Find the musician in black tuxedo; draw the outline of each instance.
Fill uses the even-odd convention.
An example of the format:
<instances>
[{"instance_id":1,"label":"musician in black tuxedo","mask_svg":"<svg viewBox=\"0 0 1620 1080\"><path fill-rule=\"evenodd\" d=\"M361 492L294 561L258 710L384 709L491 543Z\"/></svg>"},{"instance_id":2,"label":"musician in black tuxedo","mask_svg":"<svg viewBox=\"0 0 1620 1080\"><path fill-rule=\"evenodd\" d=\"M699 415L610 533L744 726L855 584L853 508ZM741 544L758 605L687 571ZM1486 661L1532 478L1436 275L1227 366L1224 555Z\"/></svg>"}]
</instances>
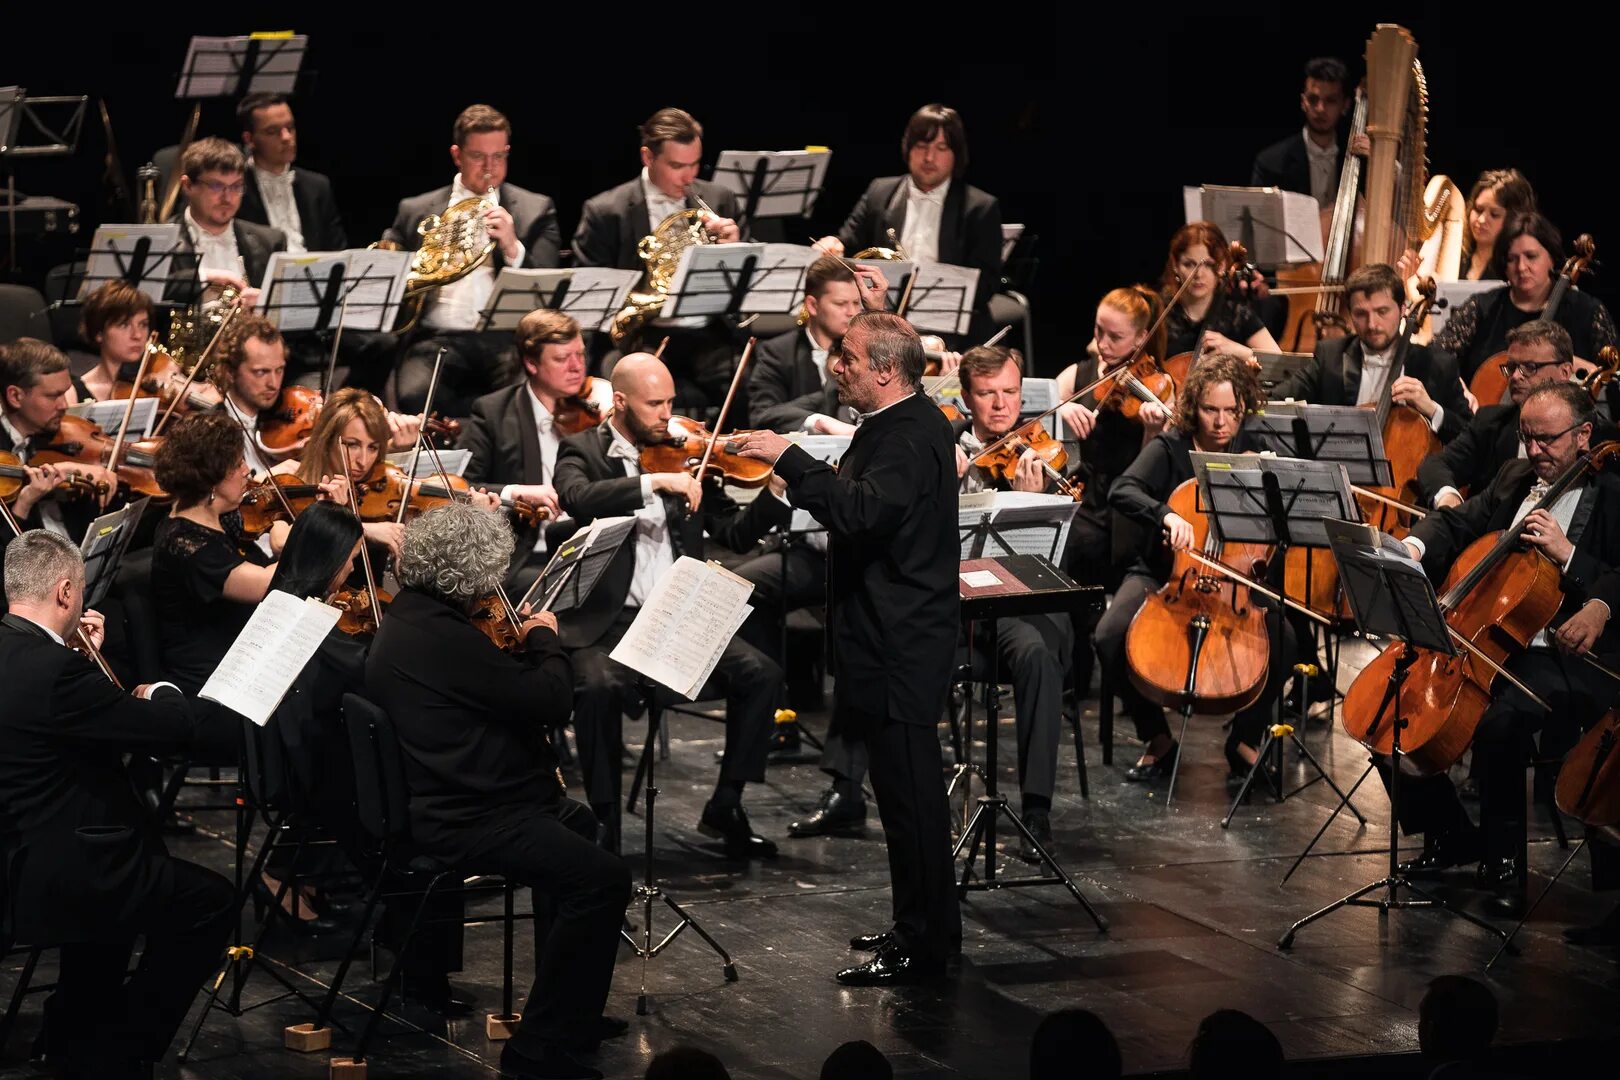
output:
<instances>
[{"instance_id":1,"label":"musician in black tuxedo","mask_svg":"<svg viewBox=\"0 0 1620 1080\"><path fill-rule=\"evenodd\" d=\"M124 754L188 754L203 743L213 752L234 753L239 722L188 701L171 683L144 684L131 693L122 692L89 660L63 645L79 629L99 648L103 623L99 613L84 610L84 569L76 545L47 532L32 530L7 546L4 575L10 610L0 622L0 680L7 701L0 713L0 825L3 829L9 937L24 944L61 944L57 989L46 1005L44 1040L48 1059L67 1077L134 1077L162 1058L204 980L217 963L238 914L234 888L218 873L169 856L122 763ZM137 936L146 942L136 974L125 984L125 972Z\"/></svg>"},{"instance_id":2,"label":"musician in black tuxedo","mask_svg":"<svg viewBox=\"0 0 1620 1080\"><path fill-rule=\"evenodd\" d=\"M1333 205L1337 196L1345 151L1339 141L1340 124L1351 101L1351 85L1344 62L1331 58L1315 58L1306 63L1300 105L1306 123L1301 131L1261 150L1254 159L1249 185L1275 188L1312 195L1323 208ZM1364 135L1359 146L1351 146L1352 151L1365 155Z\"/></svg>"},{"instance_id":3,"label":"musician in black tuxedo","mask_svg":"<svg viewBox=\"0 0 1620 1080\"><path fill-rule=\"evenodd\" d=\"M669 439L675 383L665 365L649 353L622 357L613 372L613 414L605 423L564 440L557 459L555 484L563 509L584 526L601 517L635 515L638 524L604 571L585 603L564 620L562 634L575 668L575 727L582 773L592 807L607 821L616 821L620 784L622 715L640 705L632 674L608 658L663 574L682 556L703 559L706 535L733 551L748 552L770 529L790 522L791 508L775 494L779 481L744 508L735 503L718 483L701 484L687 472L648 473L640 467L640 449ZM723 840L731 857L773 857L776 845L754 833L740 802L746 782L762 782L782 676L780 666L734 635L714 671L726 684L726 744L716 788L701 815L700 830ZM618 839L611 827L603 837L611 847Z\"/></svg>"},{"instance_id":4,"label":"musician in black tuxedo","mask_svg":"<svg viewBox=\"0 0 1620 1080\"><path fill-rule=\"evenodd\" d=\"M463 425L457 448L472 452L464 476L470 481L499 492L503 500L521 500L545 507L553 514L545 526L520 532L507 587L516 596L526 590L556 547L576 530L576 524L559 510L555 490L555 468L564 431L558 427L558 414L590 416L586 403L601 417L612 407L612 393L608 380L586 376L587 357L579 323L562 312L539 308L523 317L516 331L516 349L525 374L522 381L477 399Z\"/></svg>"},{"instance_id":5,"label":"musician in black tuxedo","mask_svg":"<svg viewBox=\"0 0 1620 1080\"><path fill-rule=\"evenodd\" d=\"M467 617L471 607L495 589L511 556L512 534L500 518L463 504L452 504L419 516L406 529L399 569L401 588L385 615L366 661L367 696L391 717L403 755L413 844L436 859L510 877L534 890L536 919L535 977L518 1031L502 1050L502 1072L526 1076L600 1076L582 1068L568 1055L626 1031L626 1023L603 1015L614 966L619 926L631 887L627 865L592 842L597 824L585 806L564 796L551 733L566 722L572 697L570 666L558 640L556 617L544 612L522 617L523 651L511 655L497 648Z\"/></svg>"},{"instance_id":6,"label":"musician in black tuxedo","mask_svg":"<svg viewBox=\"0 0 1620 1080\"><path fill-rule=\"evenodd\" d=\"M493 204L483 216L483 224L495 251L477 269L429 294L424 304L420 324L409 340L397 374L397 395L403 412L420 412L425 401L439 347L447 349L434 408L449 416L464 417L473 399L511 382L511 337L503 331L479 331L480 313L492 296L498 271L502 266L544 268L560 266L560 233L553 199L506 182L512 129L506 116L487 105L471 105L460 113L454 124L450 155L458 170L450 185L402 200L383 238L413 252L423 243L418 228L425 219L467 199L482 198Z\"/></svg>"},{"instance_id":7,"label":"musician in black tuxedo","mask_svg":"<svg viewBox=\"0 0 1620 1080\"><path fill-rule=\"evenodd\" d=\"M1511 656L1504 666L1551 708L1545 713L1519 690L1500 679L1473 739L1474 764L1480 786L1480 831L1473 828L1446 773L1411 781L1402 776L1402 829L1424 833L1424 852L1405 866L1413 874L1430 874L1480 858L1479 883L1498 892L1492 904L1510 915L1522 908L1525 879L1525 774L1538 732L1541 756L1552 756L1573 746L1581 729L1591 726L1614 699L1614 682L1572 654L1589 652L1612 669L1620 658L1620 637L1610 619L1620 599L1620 479L1605 470L1590 474L1543 508L1548 485L1563 476L1590 445L1595 407L1587 391L1570 383L1549 383L1532 390L1521 405L1518 426L1529 457L1506 462L1492 482L1458 506L1434 512L1414 527L1406 542L1434 582L1441 582L1469 543L1497 530L1516 530L1522 542L1560 567L1563 602L1544 634L1534 636L1528 648Z\"/></svg>"},{"instance_id":8,"label":"musician in black tuxedo","mask_svg":"<svg viewBox=\"0 0 1620 1080\"><path fill-rule=\"evenodd\" d=\"M740 453L774 463L794 505L808 510L829 529L831 632L837 676L833 730L865 738L889 856L894 920L892 931L856 937L852 948L877 951L873 959L837 974L849 986L919 982L939 975L961 924L953 878L943 765L936 729L947 699L960 624L957 472L951 427L938 408L920 392L925 356L911 325L891 314L867 311L851 321L835 371L842 401L866 414L836 471L772 432L741 433L733 441Z\"/></svg>"},{"instance_id":9,"label":"musician in black tuxedo","mask_svg":"<svg viewBox=\"0 0 1620 1080\"><path fill-rule=\"evenodd\" d=\"M917 110L908 121L901 143L907 174L873 179L835 236L822 237L817 245L824 254L840 255L871 247L902 248L907 259L976 268L980 271L974 303L977 324L988 321L987 303L1001 283L1002 212L997 198L964 182L969 159L965 127L958 111L942 104L928 104ZM969 335L984 338L978 325Z\"/></svg>"},{"instance_id":10,"label":"musician in black tuxedo","mask_svg":"<svg viewBox=\"0 0 1620 1080\"><path fill-rule=\"evenodd\" d=\"M1353 272L1345 283L1344 295L1354 335L1318 341L1311 365L1287 378L1272 391L1273 399L1294 398L1320 405L1349 406L1378 402L1386 387L1392 404L1413 409L1425 418L1442 443L1448 443L1465 429L1472 414L1459 379L1455 359L1445 351L1401 341L1400 330L1404 284L1394 269L1384 264L1369 264ZM1402 375L1389 382L1395 363L1402 364Z\"/></svg>"},{"instance_id":11,"label":"musician in black tuxedo","mask_svg":"<svg viewBox=\"0 0 1620 1080\"><path fill-rule=\"evenodd\" d=\"M812 263L805 275L804 326L757 344L748 374L749 425L785 433L800 431L821 434L850 434L853 412L838 402L836 381L828 370L828 353L842 337L851 319L863 309L861 288L848 264L836 257L824 256Z\"/></svg>"},{"instance_id":12,"label":"musician in black tuxedo","mask_svg":"<svg viewBox=\"0 0 1620 1080\"><path fill-rule=\"evenodd\" d=\"M1575 367L1571 335L1559 324L1546 320L1536 320L1509 331L1507 342L1508 390L1511 402L1483 405L1462 432L1444 446L1443 450L1426 458L1419 467L1418 482L1426 500L1438 509L1462 504L1462 490L1483 491L1505 463L1525 455L1518 428L1520 405L1528 394L1539 385L1570 381ZM1611 423L1600 415L1594 419L1594 444L1620 437Z\"/></svg>"},{"instance_id":13,"label":"musician in black tuxedo","mask_svg":"<svg viewBox=\"0 0 1620 1080\"><path fill-rule=\"evenodd\" d=\"M278 229L287 236L287 251L339 251L348 248L348 239L328 176L306 168L292 168L298 154L296 124L288 98L278 92L255 92L244 97L237 107L238 124L249 156L239 218Z\"/></svg>"},{"instance_id":14,"label":"musician in black tuxedo","mask_svg":"<svg viewBox=\"0 0 1620 1080\"><path fill-rule=\"evenodd\" d=\"M697 178L703 155L703 127L691 115L676 107L656 111L639 127L641 175L586 200L573 238L572 251L576 265L642 270L646 267L636 248L668 216L684 210L711 210L703 224L712 242L727 243L744 239L736 219L739 211L735 194L720 185ZM700 316L677 319L655 318L623 346L627 350L668 335L670 341L661 356L676 375L679 402L717 406L723 400L735 366L735 349L726 323ZM605 338L598 343L599 357L607 352Z\"/></svg>"},{"instance_id":15,"label":"musician in black tuxedo","mask_svg":"<svg viewBox=\"0 0 1620 1080\"><path fill-rule=\"evenodd\" d=\"M26 528L44 527L76 542L81 540L92 521L117 497L118 478L106 467L75 462L30 466L33 455L56 439L72 385L68 357L54 346L34 338L21 338L0 346L0 451L16 455L29 473L10 510ZM100 496L68 499L53 497L57 486L72 476L103 486ZM0 544L10 532L0 527Z\"/></svg>"},{"instance_id":16,"label":"musician in black tuxedo","mask_svg":"<svg viewBox=\"0 0 1620 1080\"><path fill-rule=\"evenodd\" d=\"M179 252L174 260L166 295L169 299L190 303L212 298L208 290L229 286L237 290L242 306L251 307L259 302L259 290L272 253L287 250L287 237L281 230L243 220L239 213L248 181L245 174L246 162L239 148L222 139L211 137L193 141L180 157L181 191L186 202L174 220L180 223Z\"/></svg>"}]
</instances>

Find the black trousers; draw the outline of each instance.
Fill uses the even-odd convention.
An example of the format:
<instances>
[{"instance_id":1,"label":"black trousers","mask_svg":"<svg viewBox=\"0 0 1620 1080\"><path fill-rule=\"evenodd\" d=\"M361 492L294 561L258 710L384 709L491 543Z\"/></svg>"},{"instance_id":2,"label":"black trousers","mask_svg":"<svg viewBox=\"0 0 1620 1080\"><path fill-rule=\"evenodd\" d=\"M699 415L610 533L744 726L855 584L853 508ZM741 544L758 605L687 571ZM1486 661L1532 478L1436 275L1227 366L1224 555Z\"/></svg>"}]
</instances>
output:
<instances>
[{"instance_id":1,"label":"black trousers","mask_svg":"<svg viewBox=\"0 0 1620 1080\"><path fill-rule=\"evenodd\" d=\"M870 773L885 838L891 876L893 930L899 944L927 959L944 959L952 942L961 939L961 921L954 879L942 754L934 726L903 723L884 716L846 717L842 729L863 739L870 759Z\"/></svg>"},{"instance_id":2,"label":"black trousers","mask_svg":"<svg viewBox=\"0 0 1620 1080\"><path fill-rule=\"evenodd\" d=\"M1114 600L1096 627L1094 638L1097 657L1114 676L1113 688L1134 722L1138 738L1147 743L1157 736L1171 734L1164 709L1146 698L1130 678L1126 653L1126 638L1131 622L1150 594L1161 588L1161 583L1146 574L1129 573L1116 591ZM1292 665L1298 657L1300 645L1291 620L1281 619L1282 637L1277 639L1278 619L1268 613L1267 628L1272 637L1272 654L1266 681L1258 700L1234 716L1226 747L1228 759L1235 769L1240 763L1235 751L1237 742L1257 748L1267 725L1275 719L1276 700L1292 674Z\"/></svg>"},{"instance_id":3,"label":"black trousers","mask_svg":"<svg viewBox=\"0 0 1620 1080\"><path fill-rule=\"evenodd\" d=\"M1063 568L1078 584L1114 588L1119 580L1113 568L1113 540L1107 511L1081 506L1072 522L1063 558ZM1104 612L1089 610L1074 619L1071 667L1072 684L1077 702L1088 694L1097 657L1093 646L1093 633Z\"/></svg>"},{"instance_id":4,"label":"black trousers","mask_svg":"<svg viewBox=\"0 0 1620 1080\"><path fill-rule=\"evenodd\" d=\"M825 554L800 541L787 545L785 552L780 549L756 556L734 567L734 571L755 586L751 599L753 610L738 633L744 640L781 666L784 662L783 647L783 624L788 612L824 602L826 596L827 562Z\"/></svg>"},{"instance_id":5,"label":"black trousers","mask_svg":"<svg viewBox=\"0 0 1620 1080\"><path fill-rule=\"evenodd\" d=\"M532 1056L538 1056L542 1044L577 1035L602 1014L610 990L621 924L631 891L631 874L625 861L595 845L597 821L585 805L567 798L553 804L513 806L496 815L479 835L468 838L463 855L470 866L504 875L531 889L535 923L534 976L513 1042Z\"/></svg>"},{"instance_id":6,"label":"black trousers","mask_svg":"<svg viewBox=\"0 0 1620 1080\"><path fill-rule=\"evenodd\" d=\"M1062 692L1065 662L1072 651L1070 619L1059 615L1036 615L996 620L996 641L991 642L988 622L976 626L970 666L975 678L989 678L993 649L997 679L1012 682L1018 747L1018 774L1022 793L1051 799L1055 791L1059 743L1062 729ZM857 790L869 773L870 759L866 741L835 725L824 744L819 766L836 779L851 782Z\"/></svg>"},{"instance_id":7,"label":"black trousers","mask_svg":"<svg viewBox=\"0 0 1620 1080\"><path fill-rule=\"evenodd\" d=\"M400 412L419 413L425 404L438 351L446 349L438 386L434 392L433 411L448 417L467 417L474 399L513 383L516 377L517 365L512 333L508 331L471 331L429 330L406 347L397 372L396 391Z\"/></svg>"},{"instance_id":8,"label":"black trousers","mask_svg":"<svg viewBox=\"0 0 1620 1080\"><path fill-rule=\"evenodd\" d=\"M622 787L621 759L623 715L637 709L642 699L632 672L608 659L611 651L622 638L637 612L627 608L596 644L570 653L575 675L574 723L580 768L589 802L596 808L617 805ZM721 780L737 782L763 782L774 724L774 706L783 684L780 666L735 635L719 660L714 674L726 685L726 742L720 770Z\"/></svg>"},{"instance_id":9,"label":"black trousers","mask_svg":"<svg viewBox=\"0 0 1620 1080\"><path fill-rule=\"evenodd\" d=\"M139 1060L153 1062L162 1058L203 984L218 965L237 916L234 887L221 875L189 862L167 856L155 887L117 929L128 936L116 941L64 944L60 950L60 971L56 989L46 1008L46 1042L48 1054L65 1062L69 1076L106 1076L115 1064ZM144 937L145 945L138 968L126 984L124 979L136 936Z\"/></svg>"},{"instance_id":10,"label":"black trousers","mask_svg":"<svg viewBox=\"0 0 1620 1080\"><path fill-rule=\"evenodd\" d=\"M1578 659L1549 648L1536 647L1512 657L1505 667L1551 707L1545 713L1505 679L1495 685L1492 701L1479 722L1472 746L1480 794L1480 821L1488 858L1521 858L1526 844L1526 773L1540 734L1541 756L1554 757L1567 751L1601 716L1613 692L1605 677ZM1420 778L1401 777L1401 825L1404 832L1443 835L1469 827L1468 817L1447 773ZM1378 769L1387 787L1390 779L1386 762Z\"/></svg>"}]
</instances>

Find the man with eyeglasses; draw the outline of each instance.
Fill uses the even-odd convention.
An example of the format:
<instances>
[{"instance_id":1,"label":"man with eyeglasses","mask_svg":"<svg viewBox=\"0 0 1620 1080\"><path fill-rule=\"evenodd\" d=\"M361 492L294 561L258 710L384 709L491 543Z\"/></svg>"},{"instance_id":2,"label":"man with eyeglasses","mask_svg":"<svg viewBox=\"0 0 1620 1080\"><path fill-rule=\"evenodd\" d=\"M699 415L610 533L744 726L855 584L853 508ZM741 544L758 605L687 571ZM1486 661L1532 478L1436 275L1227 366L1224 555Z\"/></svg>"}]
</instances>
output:
<instances>
[{"instance_id":1,"label":"man with eyeglasses","mask_svg":"<svg viewBox=\"0 0 1620 1080\"><path fill-rule=\"evenodd\" d=\"M394 222L383 237L407 250L418 250L423 240L418 228L424 220L468 198L482 198L492 204L483 216L483 227L495 247L490 258L470 273L431 294L397 372L397 394L402 412L419 412L424 404L439 348L446 353L433 407L438 412L455 417L467 416L473 399L514 382L515 358L510 331L480 331L481 313L491 297L498 272L503 266L545 268L560 266L560 233L553 199L506 182L512 129L506 116L488 105L474 104L463 110L455 121L450 155L458 170L450 185L400 201Z\"/></svg>"},{"instance_id":2,"label":"man with eyeglasses","mask_svg":"<svg viewBox=\"0 0 1620 1080\"><path fill-rule=\"evenodd\" d=\"M241 220L238 216L245 186L245 160L239 148L220 138L210 137L193 141L180 157L181 189L186 204L176 219L182 225L179 245L188 256L177 257L167 296L180 302L213 301L226 286L236 290L245 308L257 303L261 283L272 252L286 250L286 235L280 230Z\"/></svg>"},{"instance_id":3,"label":"man with eyeglasses","mask_svg":"<svg viewBox=\"0 0 1620 1080\"><path fill-rule=\"evenodd\" d=\"M1532 390L1545 384L1570 382L1574 369L1573 342L1567 330L1556 322L1538 319L1513 329L1507 336L1507 359L1501 366L1508 376L1509 402L1481 407L1467 427L1440 452L1425 459L1417 473L1420 487L1435 508L1458 507L1464 500L1463 490L1483 491L1506 462L1527 457L1519 435L1520 406ZM1599 415L1594 421L1596 443L1620 436L1611 423Z\"/></svg>"},{"instance_id":4,"label":"man with eyeglasses","mask_svg":"<svg viewBox=\"0 0 1620 1080\"><path fill-rule=\"evenodd\" d=\"M1480 791L1480 828L1473 826L1447 773L1402 780L1401 826L1406 833L1424 833L1423 853L1401 867L1410 876L1431 876L1478 859L1477 884L1493 891L1492 908L1511 917L1522 910L1526 880L1526 773L1532 753L1551 758L1568 750L1615 697L1616 682L1578 657L1588 654L1612 670L1620 660L1620 637L1610 624L1620 591L1620 479L1603 470L1589 473L1550 501L1549 490L1592 445L1595 405L1583 387L1553 380L1528 391L1519 407L1517 427L1526 457L1507 461L1489 484L1457 506L1436 511L1417 524L1404 542L1435 582L1443 581L1457 558L1476 540L1506 529L1516 533L1521 544L1558 569L1563 602L1547 627L1505 663L1505 669L1546 704L1545 709L1505 679L1498 679L1474 737L1473 750Z\"/></svg>"}]
</instances>

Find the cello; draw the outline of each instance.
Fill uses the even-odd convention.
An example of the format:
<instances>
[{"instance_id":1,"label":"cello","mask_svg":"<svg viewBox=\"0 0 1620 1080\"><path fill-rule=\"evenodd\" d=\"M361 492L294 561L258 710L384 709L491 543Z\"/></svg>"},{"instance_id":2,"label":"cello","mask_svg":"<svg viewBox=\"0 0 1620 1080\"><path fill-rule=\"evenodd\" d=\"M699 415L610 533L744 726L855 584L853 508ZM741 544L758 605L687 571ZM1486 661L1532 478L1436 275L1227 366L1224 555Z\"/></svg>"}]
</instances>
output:
<instances>
[{"instance_id":1,"label":"cello","mask_svg":"<svg viewBox=\"0 0 1620 1080\"><path fill-rule=\"evenodd\" d=\"M1580 234L1573 243L1575 253L1567 258L1558 279L1554 283L1539 318L1546 320L1555 320L1560 304L1570 288L1576 286L1581 276L1595 267L1595 242L1589 234ZM1469 389L1481 405L1501 403L1507 400L1508 376L1502 372L1502 364L1507 360L1507 353L1504 349L1485 360L1470 378ZM1503 298L1503 303L1511 303L1511 296Z\"/></svg>"},{"instance_id":2,"label":"cello","mask_svg":"<svg viewBox=\"0 0 1620 1080\"><path fill-rule=\"evenodd\" d=\"M1620 835L1620 762L1620 709L1610 709L1565 757L1555 785L1555 803L1560 811L1580 821L1589 829L1605 832L1613 839Z\"/></svg>"},{"instance_id":3,"label":"cello","mask_svg":"<svg viewBox=\"0 0 1620 1080\"><path fill-rule=\"evenodd\" d=\"M1452 640L1462 649L1455 657L1426 650L1413 661L1401 689L1398 710L1392 713L1386 693L1395 668L1411 647L1399 641L1390 645L1359 674L1344 698L1344 732L1374 752L1386 755L1392 752L1394 715L1402 716L1407 726L1401 737L1402 754L1422 776L1440 772L1454 764L1471 742L1482 715L1491 702L1491 685L1498 674L1518 684L1503 668L1508 659L1524 650L1555 616L1564 599L1561 568L1538 549L1522 550L1523 519L1511 528L1479 537L1458 556L1446 579L1446 589L1440 600ZM1532 510L1547 510L1588 472L1605 467L1620 454L1620 443L1611 442L1584 452L1551 485Z\"/></svg>"}]
</instances>

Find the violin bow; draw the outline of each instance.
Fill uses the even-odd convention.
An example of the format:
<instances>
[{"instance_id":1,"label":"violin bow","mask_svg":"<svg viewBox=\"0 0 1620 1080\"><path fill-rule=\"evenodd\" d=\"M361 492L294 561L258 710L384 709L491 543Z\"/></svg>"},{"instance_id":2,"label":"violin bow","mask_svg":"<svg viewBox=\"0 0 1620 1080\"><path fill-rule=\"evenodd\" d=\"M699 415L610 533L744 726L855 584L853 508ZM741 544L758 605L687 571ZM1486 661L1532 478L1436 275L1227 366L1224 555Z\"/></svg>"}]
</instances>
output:
<instances>
[{"instance_id":1,"label":"violin bow","mask_svg":"<svg viewBox=\"0 0 1620 1080\"><path fill-rule=\"evenodd\" d=\"M363 571L367 584L371 605L376 623L380 629L381 617L380 604L377 593L377 586L363 530L360 546ZM356 519L360 521L360 512L354 484L349 478L352 474L347 447L340 438L337 444L341 454L350 508Z\"/></svg>"},{"instance_id":2,"label":"violin bow","mask_svg":"<svg viewBox=\"0 0 1620 1080\"><path fill-rule=\"evenodd\" d=\"M417 471L424 441L431 447L431 441L423 439L424 433L419 429L409 472L405 494L401 498L395 521L402 525L409 494L409 483L417 478ZM430 415L442 367L443 359L447 350L442 346L438 349L422 413L424 418Z\"/></svg>"},{"instance_id":3,"label":"violin bow","mask_svg":"<svg viewBox=\"0 0 1620 1080\"><path fill-rule=\"evenodd\" d=\"M697 467L696 477L701 485L717 441L718 441L728 413L751 357L757 338L750 337L742 354L713 429L706 443L703 455Z\"/></svg>"},{"instance_id":4,"label":"violin bow","mask_svg":"<svg viewBox=\"0 0 1620 1080\"><path fill-rule=\"evenodd\" d=\"M1111 371L1076 391L1064 400L1032 418L1034 420L1043 420L1065 406L1075 402L1107 382L1118 381L1131 370L1179 300L1182 294L1189 286L1195 274L1188 274L1177 290L1163 307L1158 317L1146 332L1143 342L1133 350L1126 360ZM1000 449L1011 439L1013 433L1009 432L984 449L980 454L988 454Z\"/></svg>"},{"instance_id":5,"label":"violin bow","mask_svg":"<svg viewBox=\"0 0 1620 1080\"><path fill-rule=\"evenodd\" d=\"M180 402L186 397L197 375L208 367L217 344L239 311L238 307L232 306L226 313L215 333L201 355L188 373L180 389L168 404L162 416L153 429L153 437L160 435Z\"/></svg>"},{"instance_id":6,"label":"violin bow","mask_svg":"<svg viewBox=\"0 0 1620 1080\"><path fill-rule=\"evenodd\" d=\"M124 690L123 686L111 669L104 657L94 645L82 626L75 629L74 634L86 654L115 688ZM0 499L0 514L15 536L21 538L23 532L9 505Z\"/></svg>"},{"instance_id":7,"label":"violin bow","mask_svg":"<svg viewBox=\"0 0 1620 1080\"><path fill-rule=\"evenodd\" d=\"M348 298L346 294L339 311L339 316L328 361L321 386L321 393L323 398L330 396L335 378L335 371L339 349L343 332L348 302Z\"/></svg>"},{"instance_id":8,"label":"violin bow","mask_svg":"<svg viewBox=\"0 0 1620 1080\"><path fill-rule=\"evenodd\" d=\"M1292 609L1325 626L1333 626L1332 621L1309 608L1257 582L1250 577L1216 559L1210 558L1190 549L1186 549L1178 553L1189 557L1199 564L1235 580L1266 597L1279 602Z\"/></svg>"},{"instance_id":9,"label":"violin bow","mask_svg":"<svg viewBox=\"0 0 1620 1080\"><path fill-rule=\"evenodd\" d=\"M122 450L129 427L137 397L150 365L155 349L153 340L149 339L148 346L143 352L118 431L113 443L108 461L108 467L116 473L118 459Z\"/></svg>"},{"instance_id":10,"label":"violin bow","mask_svg":"<svg viewBox=\"0 0 1620 1080\"><path fill-rule=\"evenodd\" d=\"M255 446L260 445L254 432L249 429L245 419L226 395L223 406L224 410L237 424L246 439ZM296 514L284 492L276 482L274 473L268 473L263 483L268 484L287 515L289 523L296 519Z\"/></svg>"},{"instance_id":11,"label":"violin bow","mask_svg":"<svg viewBox=\"0 0 1620 1080\"><path fill-rule=\"evenodd\" d=\"M670 336L666 335L662 339L652 355L660 360L670 340Z\"/></svg>"}]
</instances>

